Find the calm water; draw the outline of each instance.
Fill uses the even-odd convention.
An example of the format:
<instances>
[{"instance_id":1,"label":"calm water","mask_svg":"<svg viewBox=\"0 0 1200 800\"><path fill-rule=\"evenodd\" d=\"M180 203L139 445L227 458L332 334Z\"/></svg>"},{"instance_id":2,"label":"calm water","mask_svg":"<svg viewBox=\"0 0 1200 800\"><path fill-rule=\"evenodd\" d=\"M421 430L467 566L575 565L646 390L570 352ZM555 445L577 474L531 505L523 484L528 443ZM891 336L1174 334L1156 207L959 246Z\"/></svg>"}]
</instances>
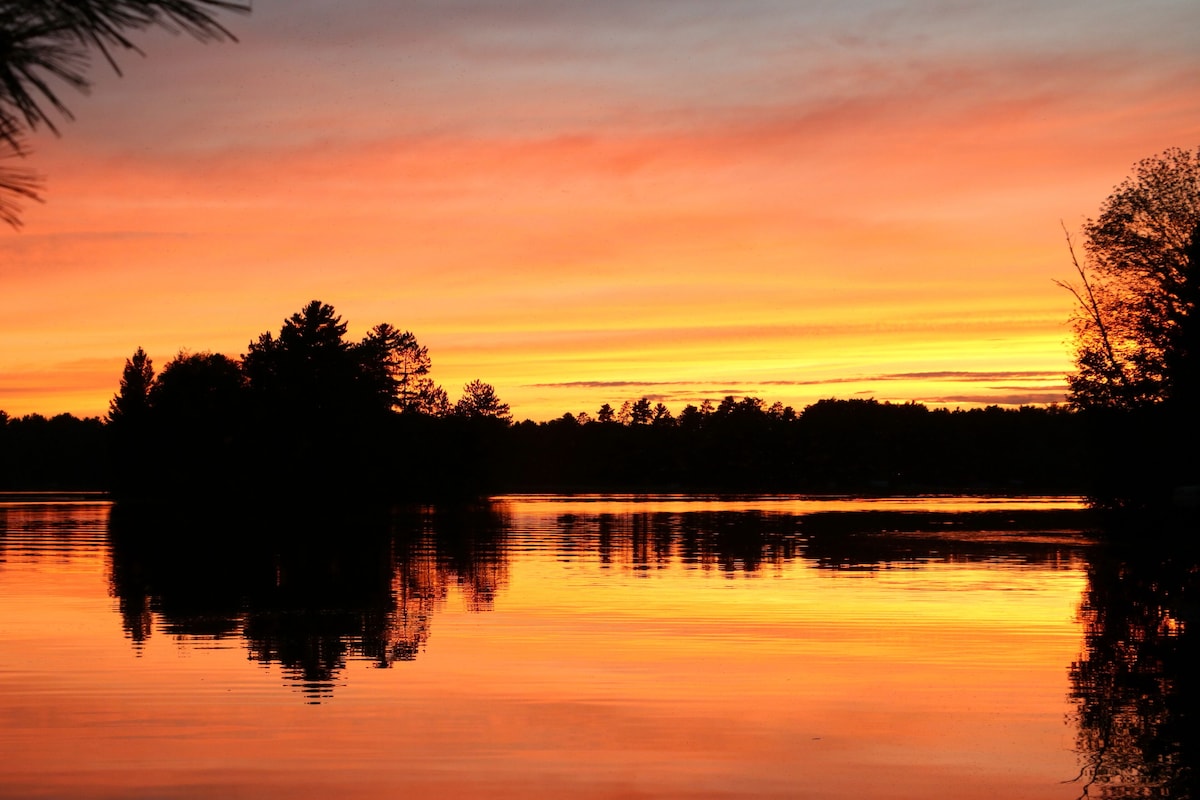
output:
<instances>
[{"instance_id":1,"label":"calm water","mask_svg":"<svg viewBox=\"0 0 1200 800\"><path fill-rule=\"evenodd\" d=\"M1103 595L1104 560L1074 502L951 499L852 501L515 497L473 511L243 518L195 509L158 517L97 502L0 502L0 797L329 797L654 798L1062 798L1119 796L1119 781L1172 779L1138 771L1128 722L1113 726L1125 701L1146 705L1144 686L1123 700L1103 638L1128 619Z\"/></svg>"}]
</instances>

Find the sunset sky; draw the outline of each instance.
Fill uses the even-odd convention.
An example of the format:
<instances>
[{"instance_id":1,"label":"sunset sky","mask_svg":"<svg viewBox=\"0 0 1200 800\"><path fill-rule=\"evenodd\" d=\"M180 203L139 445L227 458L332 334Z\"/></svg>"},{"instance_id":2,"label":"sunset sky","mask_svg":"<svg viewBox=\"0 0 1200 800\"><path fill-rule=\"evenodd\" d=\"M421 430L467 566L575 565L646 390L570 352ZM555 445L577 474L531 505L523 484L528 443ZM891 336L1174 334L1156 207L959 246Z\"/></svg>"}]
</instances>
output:
<instances>
[{"instance_id":1,"label":"sunset sky","mask_svg":"<svg viewBox=\"0 0 1200 800\"><path fill-rule=\"evenodd\" d=\"M124 55L122 78L97 62L90 96L62 92L77 119L33 138L29 165L46 176L45 205L27 204L21 231L0 230L0 408L11 414L104 414L126 357L142 345L160 367L181 349L243 354L248 342L315 298L334 305L357 339L379 321L413 331L433 356L434 377L454 398L473 377L491 382L518 418L547 419L647 395L672 407L746 394L801 407L823 397L862 397L954 406L1061 401L1070 364L1070 296L1052 282L1072 275L1061 223L1074 232L1142 157L1200 145L1200 4L1194 0L969 1L573 0L255 0L252 15L223 17L240 42L206 45L160 32L138 38L147 56Z\"/></svg>"}]
</instances>

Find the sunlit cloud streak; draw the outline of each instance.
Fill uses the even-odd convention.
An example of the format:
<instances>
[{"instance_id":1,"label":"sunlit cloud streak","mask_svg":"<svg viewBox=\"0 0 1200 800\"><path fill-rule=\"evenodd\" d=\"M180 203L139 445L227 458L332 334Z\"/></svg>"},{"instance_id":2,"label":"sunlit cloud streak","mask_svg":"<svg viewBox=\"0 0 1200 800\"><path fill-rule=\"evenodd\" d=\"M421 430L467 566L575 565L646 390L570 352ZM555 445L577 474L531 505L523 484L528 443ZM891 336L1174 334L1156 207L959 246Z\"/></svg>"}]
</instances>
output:
<instances>
[{"instance_id":1,"label":"sunlit cloud streak","mask_svg":"<svg viewBox=\"0 0 1200 800\"><path fill-rule=\"evenodd\" d=\"M1064 400L1064 394L1051 392L1028 392L1026 393L1017 393L989 395L951 395L931 398L927 404L950 407L963 406L971 407L992 405L1009 406L1063 404Z\"/></svg>"},{"instance_id":2,"label":"sunlit cloud streak","mask_svg":"<svg viewBox=\"0 0 1200 800\"><path fill-rule=\"evenodd\" d=\"M1027 378L1044 378L1062 381L1063 375L1057 372L1019 371L997 372L942 371L930 372L880 374L819 380L775 380L743 382L742 386L806 386L849 383L909 380L927 380L931 379L973 382L988 382L996 380ZM652 382L626 381L573 381L571 382L532 384L532 388L595 388L599 389L650 386L694 385L693 382L680 381Z\"/></svg>"}]
</instances>

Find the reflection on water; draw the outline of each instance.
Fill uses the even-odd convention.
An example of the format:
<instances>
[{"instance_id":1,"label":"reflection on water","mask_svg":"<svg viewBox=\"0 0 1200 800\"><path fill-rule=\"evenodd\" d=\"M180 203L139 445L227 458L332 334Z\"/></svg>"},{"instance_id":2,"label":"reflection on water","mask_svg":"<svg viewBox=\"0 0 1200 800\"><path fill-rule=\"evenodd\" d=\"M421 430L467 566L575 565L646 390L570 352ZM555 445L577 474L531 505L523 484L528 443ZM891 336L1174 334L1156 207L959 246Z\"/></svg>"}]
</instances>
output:
<instances>
[{"instance_id":1,"label":"reflection on water","mask_svg":"<svg viewBox=\"0 0 1200 800\"><path fill-rule=\"evenodd\" d=\"M13 757L0 770L0 797L374 796L391 789L428 797L930 797L1191 797L1193 784L1196 647L1186 633L1196 613L1197 560L1176 547L1168 557L1092 543L1093 521L1070 499L818 501L793 498L522 497L468 509L256 515L181 509L167 513L89 503L0 503L0 746Z\"/></svg>"},{"instance_id":2,"label":"reflection on water","mask_svg":"<svg viewBox=\"0 0 1200 800\"><path fill-rule=\"evenodd\" d=\"M928 510L840 512L780 513L773 502L738 502L731 511L710 503L692 511L680 499L666 503L594 501L566 510L542 500L523 508L519 500L458 509L329 516L247 517L238 512L212 515L117 507L110 518L111 590L118 602L124 628L135 647L141 646L155 628L186 641L240 637L255 661L280 664L314 702L330 695L349 658L367 660L383 668L416 658L427 642L434 614L446 601L451 585L463 593L469 611L488 611L507 582L509 546L556 551L560 560L595 559L601 567L637 571L683 568L752 575L764 569L778 569L801 558L815 567L866 571L933 562L1018 562L1053 569L1077 567L1078 530L1042 531L1042 527L1079 522L1074 511L980 510L949 515ZM522 519L515 530L508 511L516 502Z\"/></svg>"},{"instance_id":3,"label":"reflection on water","mask_svg":"<svg viewBox=\"0 0 1200 800\"><path fill-rule=\"evenodd\" d=\"M453 585L466 594L471 610L486 611L506 579L503 516L493 507L425 514L248 517L233 513L218 516L166 514L161 510L115 508L111 517L112 591L117 598L125 632L137 647L144 643L157 623L165 634L189 640L241 637L252 658L262 663L279 663L313 701L329 695L348 658L367 660L382 668L414 659L428 639L431 618Z\"/></svg>"},{"instance_id":4,"label":"reflection on water","mask_svg":"<svg viewBox=\"0 0 1200 800\"><path fill-rule=\"evenodd\" d=\"M1197 796L1197 770L1200 765L1200 702L1195 689L1200 666L1196 627L1200 622L1200 556L1192 529L1165 543L1151 530L1140 530L1140 542L1094 549L1088 565L1088 587L1081 609L1086 635L1085 651L1071 667L1072 696L1077 706L1078 745L1084 760L1078 780L1082 797L1126 798L1139 797L1192 798Z\"/></svg>"}]
</instances>

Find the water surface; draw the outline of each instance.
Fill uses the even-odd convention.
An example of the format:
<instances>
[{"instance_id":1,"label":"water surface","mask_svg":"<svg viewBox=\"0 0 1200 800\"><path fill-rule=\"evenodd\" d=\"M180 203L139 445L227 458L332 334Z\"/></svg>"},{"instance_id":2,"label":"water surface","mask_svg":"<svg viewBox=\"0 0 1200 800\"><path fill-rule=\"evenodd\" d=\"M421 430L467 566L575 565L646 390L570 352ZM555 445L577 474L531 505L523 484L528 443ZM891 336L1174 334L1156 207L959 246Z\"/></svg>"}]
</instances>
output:
<instances>
[{"instance_id":1,"label":"water surface","mask_svg":"<svg viewBox=\"0 0 1200 800\"><path fill-rule=\"evenodd\" d=\"M1081 749L1079 666L1089 619L1082 611L1094 547L1077 501L939 498L882 500L507 497L473 510L243 517L191 509L149 515L94 502L0 502L0 797L376 797L783 798L1079 798L1096 772Z\"/></svg>"}]
</instances>

